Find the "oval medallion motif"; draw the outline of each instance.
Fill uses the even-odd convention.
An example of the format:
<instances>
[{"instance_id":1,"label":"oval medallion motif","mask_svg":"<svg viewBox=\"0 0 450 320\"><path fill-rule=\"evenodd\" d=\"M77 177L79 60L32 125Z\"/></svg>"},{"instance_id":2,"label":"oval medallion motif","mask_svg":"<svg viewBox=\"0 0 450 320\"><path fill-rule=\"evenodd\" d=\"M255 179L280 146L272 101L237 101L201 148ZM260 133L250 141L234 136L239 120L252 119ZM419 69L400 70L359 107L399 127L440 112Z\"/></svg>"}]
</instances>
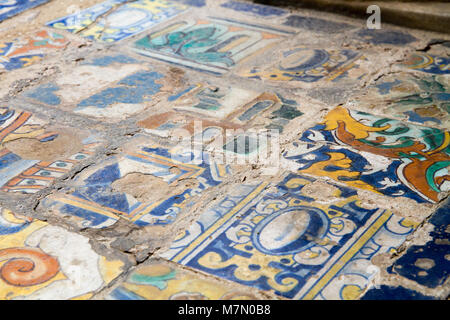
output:
<instances>
[{"instance_id":1,"label":"oval medallion motif","mask_svg":"<svg viewBox=\"0 0 450 320\"><path fill-rule=\"evenodd\" d=\"M252 240L255 246L262 252L273 255L282 255L291 254L302 251L315 244L307 239L316 238L321 238L328 231L328 221L324 212L318 208L302 206L298 206L283 210L268 216L257 225L252 235Z\"/></svg>"}]
</instances>

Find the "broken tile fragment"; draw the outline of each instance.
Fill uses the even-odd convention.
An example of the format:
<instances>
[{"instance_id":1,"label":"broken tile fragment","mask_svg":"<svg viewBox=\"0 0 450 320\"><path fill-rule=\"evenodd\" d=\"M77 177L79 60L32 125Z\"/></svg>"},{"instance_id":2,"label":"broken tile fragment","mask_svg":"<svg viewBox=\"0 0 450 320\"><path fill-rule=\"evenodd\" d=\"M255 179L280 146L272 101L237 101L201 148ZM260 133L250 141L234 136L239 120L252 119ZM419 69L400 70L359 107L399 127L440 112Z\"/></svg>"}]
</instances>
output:
<instances>
[{"instance_id":1,"label":"broken tile fragment","mask_svg":"<svg viewBox=\"0 0 450 320\"><path fill-rule=\"evenodd\" d=\"M444 128L448 128L450 124L450 85L448 79L443 75L418 75L402 72L382 77L370 86L363 98L355 99L354 103L380 112L388 115L392 115L399 118L425 125L432 125Z\"/></svg>"},{"instance_id":2,"label":"broken tile fragment","mask_svg":"<svg viewBox=\"0 0 450 320\"><path fill-rule=\"evenodd\" d=\"M128 145L123 152L82 172L74 181L70 191L57 192L49 196L41 203L44 210L51 210L62 216L73 216L78 226L93 228L102 228L112 225L121 217L139 226L156 225L169 225L175 222L183 208L192 206L194 197L208 189L220 184L225 177L230 173L228 167L214 162L206 153L195 154L190 151L169 150L158 145L148 138L141 137L130 141Z\"/></svg>"},{"instance_id":3,"label":"broken tile fragment","mask_svg":"<svg viewBox=\"0 0 450 320\"><path fill-rule=\"evenodd\" d=\"M139 267L131 273L123 283L112 290L105 298L109 300L253 300L266 298L243 287L238 287L222 282L207 277L182 268L166 261L154 258Z\"/></svg>"},{"instance_id":4,"label":"broken tile fragment","mask_svg":"<svg viewBox=\"0 0 450 320\"><path fill-rule=\"evenodd\" d=\"M168 250L159 255L165 258L219 277L264 290L272 290L280 296L296 299L357 299L377 271L369 260L376 254L387 252L399 246L413 230L409 222L381 209L365 209L355 191L341 186L320 182L315 179L291 174L274 188L267 182L235 186L230 193L204 211L198 220L184 233L179 235ZM312 187L318 183L324 185Z\"/></svg>"},{"instance_id":5,"label":"broken tile fragment","mask_svg":"<svg viewBox=\"0 0 450 320\"><path fill-rule=\"evenodd\" d=\"M100 143L100 139L93 134L86 132L79 132L70 128L56 128L50 130L46 128L46 121L33 116L30 112L17 110L9 108L0 108L0 190L4 192L34 193L51 185L53 181L64 176L78 163L91 157Z\"/></svg>"},{"instance_id":6,"label":"broken tile fragment","mask_svg":"<svg viewBox=\"0 0 450 320\"><path fill-rule=\"evenodd\" d=\"M432 225L433 229L429 235L431 239L422 245L413 244L407 249L406 253L399 258L388 271L395 273L412 280L424 286L431 288L435 288L444 284L448 278L450 267L450 244L449 240L450 226L450 201L446 200L430 218L427 223Z\"/></svg>"},{"instance_id":7,"label":"broken tile fragment","mask_svg":"<svg viewBox=\"0 0 450 320\"><path fill-rule=\"evenodd\" d=\"M0 209L0 263L1 267L0 282L0 299L50 300L87 299L100 290L123 272L124 262L120 260L112 260L100 255L94 251L87 238L79 234L68 231L62 227L50 225L48 223L19 216L6 209Z\"/></svg>"},{"instance_id":8,"label":"broken tile fragment","mask_svg":"<svg viewBox=\"0 0 450 320\"><path fill-rule=\"evenodd\" d=\"M358 61L363 58L360 53L352 50L312 48L302 47L298 47L283 51L274 61L277 61L268 66L257 66L239 73L240 75L251 79L266 80L283 83L287 83L292 81L296 83L300 82L307 84L315 83L321 81L329 82L347 78L349 70L355 69L352 73L357 73L360 75L352 74L355 78L363 75L364 71L359 69Z\"/></svg>"},{"instance_id":9,"label":"broken tile fragment","mask_svg":"<svg viewBox=\"0 0 450 320\"><path fill-rule=\"evenodd\" d=\"M59 74L51 81L25 91L23 95L34 103L40 103L68 110L75 113L109 121L119 121L125 118L141 112L155 105L169 96L173 90L179 89L183 84L183 72L179 72L174 68L164 71L154 69L142 64L136 59L123 55L104 55L90 58L79 66L69 68L64 74Z\"/></svg>"},{"instance_id":10,"label":"broken tile fragment","mask_svg":"<svg viewBox=\"0 0 450 320\"><path fill-rule=\"evenodd\" d=\"M356 27L349 24L345 23L338 22L312 17L297 15L291 15L286 18L286 21L282 24L284 25L301 29L308 31L325 33L330 34L337 33L341 33L349 30Z\"/></svg>"},{"instance_id":11,"label":"broken tile fragment","mask_svg":"<svg viewBox=\"0 0 450 320\"><path fill-rule=\"evenodd\" d=\"M24 67L26 67L39 61L47 54L65 48L69 41L63 36L57 33L45 30L41 30L29 36L9 42L0 43L0 70L4 69L8 71Z\"/></svg>"},{"instance_id":12,"label":"broken tile fragment","mask_svg":"<svg viewBox=\"0 0 450 320\"><path fill-rule=\"evenodd\" d=\"M162 0L141 0L130 2L123 0L109 0L80 11L71 15L48 22L47 26L75 33L92 40L110 43L119 41L137 34L184 11L187 7L179 3Z\"/></svg>"}]
</instances>

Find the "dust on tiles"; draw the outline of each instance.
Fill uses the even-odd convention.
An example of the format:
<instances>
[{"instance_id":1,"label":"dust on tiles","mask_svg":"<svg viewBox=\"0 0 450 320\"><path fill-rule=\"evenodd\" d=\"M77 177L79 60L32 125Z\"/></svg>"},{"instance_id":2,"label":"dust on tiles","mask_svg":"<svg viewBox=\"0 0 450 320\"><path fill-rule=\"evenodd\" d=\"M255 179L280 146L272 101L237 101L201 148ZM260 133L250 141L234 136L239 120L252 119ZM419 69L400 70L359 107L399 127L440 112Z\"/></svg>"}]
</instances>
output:
<instances>
[{"instance_id":1,"label":"dust on tiles","mask_svg":"<svg viewBox=\"0 0 450 320\"><path fill-rule=\"evenodd\" d=\"M94 0L65 4L35 0L0 2L0 31L6 35L0 46L0 178L0 299L117 299L121 300L194 299L444 299L449 295L448 194L450 190L449 69L447 36L396 27L367 31L360 20L306 10L299 11L236 0ZM257 161L264 154L276 156L263 163Z\"/></svg>"}]
</instances>

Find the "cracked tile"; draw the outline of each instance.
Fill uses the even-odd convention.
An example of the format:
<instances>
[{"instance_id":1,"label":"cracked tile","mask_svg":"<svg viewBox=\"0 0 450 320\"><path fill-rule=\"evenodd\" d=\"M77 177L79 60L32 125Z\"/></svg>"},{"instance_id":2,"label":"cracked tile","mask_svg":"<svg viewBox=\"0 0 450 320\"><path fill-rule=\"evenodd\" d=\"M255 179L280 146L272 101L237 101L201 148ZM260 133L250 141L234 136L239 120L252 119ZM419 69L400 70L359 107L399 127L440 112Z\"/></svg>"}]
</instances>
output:
<instances>
[{"instance_id":1,"label":"cracked tile","mask_svg":"<svg viewBox=\"0 0 450 320\"><path fill-rule=\"evenodd\" d=\"M196 196L208 189L218 185L230 172L228 167L210 160L208 154L200 152L196 154L175 149L171 150L158 145L148 138L141 137L130 141L122 152L82 172L66 190L52 194L41 202L44 209L52 211L62 216L71 216L75 218L74 222L82 227L101 228L114 224L119 218L123 218L139 226L158 225L165 226L175 222L184 208L188 208L194 204Z\"/></svg>"},{"instance_id":2,"label":"cracked tile","mask_svg":"<svg viewBox=\"0 0 450 320\"><path fill-rule=\"evenodd\" d=\"M0 22L16 15L24 11L46 3L50 0L9 0L7 1L2 1L0 4Z\"/></svg>"},{"instance_id":3,"label":"cracked tile","mask_svg":"<svg viewBox=\"0 0 450 320\"><path fill-rule=\"evenodd\" d=\"M19 216L6 209L1 209L0 214L0 263L1 267L0 280L0 299L54 300L77 299L88 299L97 291L103 288L116 277L123 272L124 262L116 259L110 259L100 255L94 251L89 243L89 239L76 233L70 232L61 227L51 225L45 222Z\"/></svg>"},{"instance_id":4,"label":"cracked tile","mask_svg":"<svg viewBox=\"0 0 450 320\"><path fill-rule=\"evenodd\" d=\"M74 166L92 156L99 145L101 140L92 133L80 131L69 128L48 128L47 122L34 116L29 112L0 107L0 190L4 192L34 193L49 186L57 179L69 173Z\"/></svg>"},{"instance_id":5,"label":"cracked tile","mask_svg":"<svg viewBox=\"0 0 450 320\"><path fill-rule=\"evenodd\" d=\"M123 283L112 290L106 297L107 300L252 300L267 299L267 298L244 287L237 287L185 269L160 259L153 258L132 272Z\"/></svg>"},{"instance_id":6,"label":"cracked tile","mask_svg":"<svg viewBox=\"0 0 450 320\"><path fill-rule=\"evenodd\" d=\"M229 193L202 213L199 219L175 240L169 249L159 255L163 257L184 265L219 277L263 290L272 290L280 296L296 299L356 299L377 273L376 267L371 264L370 259L377 254L391 251L399 246L413 230L413 224L382 209L366 209L354 191L337 185L324 183L329 187L309 188L318 180L291 174L275 187L270 187L268 182L234 186ZM317 189L327 190L329 197L319 199Z\"/></svg>"}]
</instances>

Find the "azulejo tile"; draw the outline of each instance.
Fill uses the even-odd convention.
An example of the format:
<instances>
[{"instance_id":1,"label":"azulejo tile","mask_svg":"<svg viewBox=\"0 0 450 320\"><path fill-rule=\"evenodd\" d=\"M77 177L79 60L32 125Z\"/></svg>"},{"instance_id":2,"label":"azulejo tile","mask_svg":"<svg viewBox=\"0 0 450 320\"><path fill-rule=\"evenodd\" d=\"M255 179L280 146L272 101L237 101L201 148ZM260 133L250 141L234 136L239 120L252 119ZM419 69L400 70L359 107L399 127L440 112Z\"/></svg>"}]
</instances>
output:
<instances>
[{"instance_id":1,"label":"azulejo tile","mask_svg":"<svg viewBox=\"0 0 450 320\"><path fill-rule=\"evenodd\" d=\"M75 217L79 226L93 228L100 228L112 225L121 217L139 226L156 225L169 225L175 222L183 208L188 208L194 204L194 197L201 194L206 190L220 184L231 171L228 167L214 162L206 153L179 150L175 149L170 150L157 145L147 138L141 136L130 142L123 152L83 172L75 180L72 192L59 192L51 195L42 201L42 205L45 210L50 209L62 215Z\"/></svg>"},{"instance_id":2,"label":"azulejo tile","mask_svg":"<svg viewBox=\"0 0 450 320\"><path fill-rule=\"evenodd\" d=\"M231 9L237 11L256 15L266 17L274 17L286 15L289 12L286 10L271 6L259 5L260 4L246 3L232 0L222 4L221 7Z\"/></svg>"},{"instance_id":3,"label":"azulejo tile","mask_svg":"<svg viewBox=\"0 0 450 320\"><path fill-rule=\"evenodd\" d=\"M359 66L358 62L364 58L358 52L351 50L297 47L283 52L276 59L277 62L267 67L255 66L248 70L244 70L240 75L251 79L261 79L279 82L299 81L307 84L322 81L328 82L333 81L335 82L348 77L348 71L356 72ZM363 73L358 71L358 77L363 76Z\"/></svg>"},{"instance_id":4,"label":"azulejo tile","mask_svg":"<svg viewBox=\"0 0 450 320\"><path fill-rule=\"evenodd\" d=\"M137 34L186 10L186 6L180 3L161 0L140 0L129 3L125 0L108 0L89 8L73 14L47 23L48 26L78 34L89 39L110 43L119 41Z\"/></svg>"},{"instance_id":5,"label":"azulejo tile","mask_svg":"<svg viewBox=\"0 0 450 320\"><path fill-rule=\"evenodd\" d=\"M153 115L138 123L148 131L158 135L169 136L174 130L187 129L192 136L194 129L195 121L211 133L204 132L204 136L212 136L213 128L230 129L245 129L249 127L258 128L258 119L264 119L261 124L264 128L282 130L290 121L305 114L296 100L285 97L280 94L267 92L261 93L251 90L236 87L216 86L205 84L197 84L171 96L168 99L174 111Z\"/></svg>"},{"instance_id":6,"label":"azulejo tile","mask_svg":"<svg viewBox=\"0 0 450 320\"><path fill-rule=\"evenodd\" d=\"M70 232L63 228L40 221L18 216L6 209L0 209L0 296L1 300L10 299L42 299L46 300L87 299L91 297L93 293L102 288L123 272L122 268L125 264L120 260L109 259L96 253L89 243L89 239L81 235Z\"/></svg>"},{"instance_id":7,"label":"azulejo tile","mask_svg":"<svg viewBox=\"0 0 450 320\"><path fill-rule=\"evenodd\" d=\"M436 298L429 296L424 295L414 290L409 289L401 286L394 286L382 285L377 288L372 288L365 293L361 298L361 300L435 300Z\"/></svg>"},{"instance_id":8,"label":"azulejo tile","mask_svg":"<svg viewBox=\"0 0 450 320\"><path fill-rule=\"evenodd\" d=\"M269 188L269 183L236 186L222 200L205 211L195 223L175 240L167 251L160 256L219 277L264 290L273 290L280 296L297 299L356 299L377 271L369 260L376 254L392 251L400 245L413 230L413 225L404 219L395 216L390 212L379 209L365 209L354 191L345 187L324 183L308 177L290 174L279 185ZM319 183L321 191L317 193L318 187L312 185Z\"/></svg>"},{"instance_id":9,"label":"azulejo tile","mask_svg":"<svg viewBox=\"0 0 450 320\"><path fill-rule=\"evenodd\" d=\"M384 77L371 86L364 98L357 103L366 103L369 108L381 109L383 113L406 119L411 122L436 125L440 126L444 128L448 128L450 124L449 116L450 112L450 87L449 80L443 75L418 76L407 73L400 73L390 76Z\"/></svg>"},{"instance_id":10,"label":"azulejo tile","mask_svg":"<svg viewBox=\"0 0 450 320\"><path fill-rule=\"evenodd\" d=\"M185 270L178 266L160 259L152 259L143 266L140 266L129 275L124 283L117 287L106 296L106 299L115 300L250 300L261 299L260 296L250 292L241 288L237 288L210 278L205 277L191 271Z\"/></svg>"},{"instance_id":11,"label":"azulejo tile","mask_svg":"<svg viewBox=\"0 0 450 320\"><path fill-rule=\"evenodd\" d=\"M412 280L424 286L431 288L435 288L444 284L448 278L450 267L450 261L449 257L450 247L448 236L450 228L450 219L449 215L450 205L450 200L447 199L432 216L427 222L434 227L429 236L432 238L423 245L411 245L404 254L387 270Z\"/></svg>"},{"instance_id":12,"label":"azulejo tile","mask_svg":"<svg viewBox=\"0 0 450 320\"><path fill-rule=\"evenodd\" d=\"M63 36L57 33L41 30L28 37L22 39L18 39L11 42L0 43L0 69L4 69L8 71L28 66L41 60L47 53L64 48L68 44L68 40Z\"/></svg>"},{"instance_id":13,"label":"azulejo tile","mask_svg":"<svg viewBox=\"0 0 450 320\"><path fill-rule=\"evenodd\" d=\"M355 27L346 23L338 22L312 17L296 15L291 15L285 19L287 20L282 24L287 26L302 29L309 31L324 33L330 34L331 33L341 33L351 29Z\"/></svg>"},{"instance_id":14,"label":"azulejo tile","mask_svg":"<svg viewBox=\"0 0 450 320\"><path fill-rule=\"evenodd\" d=\"M375 116L362 112L352 111L339 106L328 113L323 122L304 132L300 139L301 143L294 143L291 149L284 154L286 158L297 162L299 172L328 177L353 187L369 190L373 192L396 197L401 196L412 198L419 202L438 202L440 194L449 190L449 175L447 167L450 163L449 150L449 132L405 123L396 120Z\"/></svg>"},{"instance_id":15,"label":"azulejo tile","mask_svg":"<svg viewBox=\"0 0 450 320\"><path fill-rule=\"evenodd\" d=\"M357 36L369 42L377 45L384 44L398 45L399 46L406 45L418 40L413 36L408 33L393 30L389 30L382 28L384 29L363 29L355 33Z\"/></svg>"},{"instance_id":16,"label":"azulejo tile","mask_svg":"<svg viewBox=\"0 0 450 320\"><path fill-rule=\"evenodd\" d=\"M228 71L239 62L245 58L249 58L283 39L283 38L291 32L272 27L256 25L224 18L212 17L205 19L188 19L175 22L162 29L156 31L135 42L134 50L140 54L168 62L185 66L197 70L220 75Z\"/></svg>"},{"instance_id":17,"label":"azulejo tile","mask_svg":"<svg viewBox=\"0 0 450 320\"><path fill-rule=\"evenodd\" d=\"M0 107L0 190L4 192L35 193L48 186L55 180L65 175L77 164L93 155L96 149L101 143L99 138L92 134L81 132L77 133L72 130L57 129L53 130L46 129L46 121L35 117L29 112Z\"/></svg>"},{"instance_id":18,"label":"azulejo tile","mask_svg":"<svg viewBox=\"0 0 450 320\"><path fill-rule=\"evenodd\" d=\"M0 0L0 22L24 11L35 7L48 2L50 0Z\"/></svg>"},{"instance_id":19,"label":"azulejo tile","mask_svg":"<svg viewBox=\"0 0 450 320\"><path fill-rule=\"evenodd\" d=\"M138 60L123 55L97 56L79 66L68 70L64 73L55 77L53 81L38 86L25 92L23 96L35 103L40 103L68 110L72 112L110 121L119 121L134 114L139 113L168 97L172 90L178 90L183 84L180 74L173 74L169 71L158 71L141 64Z\"/></svg>"},{"instance_id":20,"label":"azulejo tile","mask_svg":"<svg viewBox=\"0 0 450 320\"><path fill-rule=\"evenodd\" d=\"M413 70L421 71L426 73L437 74L444 74L442 75L450 74L450 60L448 57L438 56L432 55L425 53L416 52L416 53L410 55L407 60L403 61L401 64L402 67Z\"/></svg>"}]
</instances>

